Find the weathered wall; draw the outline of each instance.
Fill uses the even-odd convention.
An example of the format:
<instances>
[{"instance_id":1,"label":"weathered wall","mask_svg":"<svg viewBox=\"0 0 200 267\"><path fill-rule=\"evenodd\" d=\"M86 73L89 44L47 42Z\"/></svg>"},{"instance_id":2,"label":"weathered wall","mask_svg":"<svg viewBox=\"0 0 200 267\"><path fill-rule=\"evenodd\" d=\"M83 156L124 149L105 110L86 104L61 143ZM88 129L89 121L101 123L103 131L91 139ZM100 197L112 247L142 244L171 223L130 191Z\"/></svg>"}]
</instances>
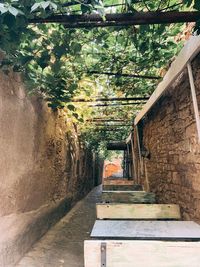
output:
<instances>
[{"instance_id":1,"label":"weathered wall","mask_svg":"<svg viewBox=\"0 0 200 267\"><path fill-rule=\"evenodd\" d=\"M104 179L111 177L119 178L123 176L122 161L124 160L121 158L116 158L114 159L110 160L112 161L106 160L104 161L103 176Z\"/></svg>"},{"instance_id":2,"label":"weathered wall","mask_svg":"<svg viewBox=\"0 0 200 267\"><path fill-rule=\"evenodd\" d=\"M9 224L11 217L15 224L26 227L26 223L21 215L32 212L43 216L42 223L45 229L40 229L26 245L25 249L42 234L47 230L49 226L65 213L75 201L85 195L94 185L94 166L92 166L93 156L91 152L86 149L79 139L75 125L66 117L63 112L52 112L42 100L37 97L27 97L21 81L18 75L11 73L8 77L0 72L0 194L1 196L0 207L0 224L3 219L4 225ZM60 215L56 213L56 209L51 213L53 207L60 204L63 207ZM18 229L15 226L12 234L17 236ZM45 223L45 212L51 215ZM6 264L7 256L0 260L0 266L2 261ZM5 227L0 229L0 233L5 232ZM0 241L0 248L4 246ZM45 209L43 215L41 209ZM2 266L11 266L11 262L10 264ZM19 223L15 223L19 219ZM15 261L16 256L12 261Z\"/></svg>"},{"instance_id":3,"label":"weathered wall","mask_svg":"<svg viewBox=\"0 0 200 267\"><path fill-rule=\"evenodd\" d=\"M150 159L143 158L140 170L140 176L147 189L156 193L157 199L159 203L176 203L181 205L182 214L184 219L191 219L200 222L200 144L198 144L197 133L193 107L187 71L185 70L173 85L154 106L143 121L143 126L138 126L143 130L139 133L143 135L143 140L142 144L150 153ZM198 97L199 109L200 107L200 55L193 61L193 72L195 79L195 84ZM135 134L135 145L136 143L136 136Z\"/></svg>"}]
</instances>

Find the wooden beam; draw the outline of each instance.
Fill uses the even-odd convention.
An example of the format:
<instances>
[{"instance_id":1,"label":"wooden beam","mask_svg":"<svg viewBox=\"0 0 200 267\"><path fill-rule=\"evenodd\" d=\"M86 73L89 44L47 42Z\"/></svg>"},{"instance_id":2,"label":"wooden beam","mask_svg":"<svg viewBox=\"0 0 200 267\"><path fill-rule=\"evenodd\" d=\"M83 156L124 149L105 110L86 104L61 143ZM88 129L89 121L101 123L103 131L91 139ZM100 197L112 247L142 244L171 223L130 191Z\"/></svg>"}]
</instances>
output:
<instances>
[{"instance_id":1,"label":"wooden beam","mask_svg":"<svg viewBox=\"0 0 200 267\"><path fill-rule=\"evenodd\" d=\"M200 242L173 242L151 241L127 241L119 240L121 241L111 240L107 241L93 240L88 240L84 242L84 249L85 267L102 267L101 260L101 252L102 244L103 242L106 250L106 266L113 267L164 267L198 267L200 262Z\"/></svg>"},{"instance_id":2,"label":"wooden beam","mask_svg":"<svg viewBox=\"0 0 200 267\"><path fill-rule=\"evenodd\" d=\"M200 16L200 11L190 11L182 12L174 11L164 12L154 11L152 12L142 12L126 13L110 14L106 14L104 22L103 18L98 14L94 14L72 15L54 15L44 18L36 17L27 21L30 23L35 23L33 24L42 23L59 23L64 24L66 28L83 28L81 27L88 28L96 27L117 26L139 25L154 24L163 24L187 22L195 22L199 20Z\"/></svg>"},{"instance_id":3,"label":"wooden beam","mask_svg":"<svg viewBox=\"0 0 200 267\"><path fill-rule=\"evenodd\" d=\"M125 122L127 119L127 122L130 122L127 118L125 119L126 118L122 119L115 119L109 118L111 119L107 119L101 118L103 119L99 118L95 118L86 120L88 122Z\"/></svg>"},{"instance_id":4,"label":"wooden beam","mask_svg":"<svg viewBox=\"0 0 200 267\"><path fill-rule=\"evenodd\" d=\"M107 144L107 150L126 150L127 148L127 146L125 142L111 142Z\"/></svg>"},{"instance_id":5,"label":"wooden beam","mask_svg":"<svg viewBox=\"0 0 200 267\"><path fill-rule=\"evenodd\" d=\"M156 194L143 191L102 191L102 201L108 203L155 203L155 195Z\"/></svg>"},{"instance_id":6,"label":"wooden beam","mask_svg":"<svg viewBox=\"0 0 200 267\"><path fill-rule=\"evenodd\" d=\"M200 143L200 117L198 105L197 96L195 87L194 76L193 76L191 63L188 63L187 65L189 78L191 91L192 98L194 111L196 123L197 129L198 139L198 143Z\"/></svg>"},{"instance_id":7,"label":"wooden beam","mask_svg":"<svg viewBox=\"0 0 200 267\"><path fill-rule=\"evenodd\" d=\"M181 73L186 67L188 62L193 60L195 57L200 51L200 36L192 36L181 51L173 63L172 63L170 68L164 77L163 80L158 86L148 101L144 106L143 108L138 114L135 119L134 124L137 125L140 120L145 116L152 107L160 98L163 94L173 83Z\"/></svg>"},{"instance_id":8,"label":"wooden beam","mask_svg":"<svg viewBox=\"0 0 200 267\"><path fill-rule=\"evenodd\" d=\"M93 125L96 125L98 127L114 127L112 126L117 127L122 127L125 126L123 127L132 126L132 124L111 124L105 123L99 124L96 122L95 121Z\"/></svg>"},{"instance_id":9,"label":"wooden beam","mask_svg":"<svg viewBox=\"0 0 200 267\"><path fill-rule=\"evenodd\" d=\"M113 132L117 132L122 131L125 129L122 127L120 128L114 128L110 129L106 128L95 128L94 131L98 131L96 132L101 131L104 132L102 131L106 132L110 132L108 131Z\"/></svg>"},{"instance_id":10,"label":"wooden beam","mask_svg":"<svg viewBox=\"0 0 200 267\"><path fill-rule=\"evenodd\" d=\"M62 4L62 7L68 7L72 6L81 5L83 4L84 6L84 2L80 3L82 2L72 1L74 2L70 2ZM104 6L105 8L112 7L124 6L127 4L123 3L121 4L106 5ZM80 12L81 12L81 10L77 10ZM138 1L138 3L140 2L142 1ZM75 11L77 11L76 9Z\"/></svg>"},{"instance_id":11,"label":"wooden beam","mask_svg":"<svg viewBox=\"0 0 200 267\"><path fill-rule=\"evenodd\" d=\"M126 142L127 144L131 142L132 137L132 133L131 132L126 140Z\"/></svg>"},{"instance_id":12,"label":"wooden beam","mask_svg":"<svg viewBox=\"0 0 200 267\"><path fill-rule=\"evenodd\" d=\"M104 185L134 185L134 181L133 180L129 180L126 178L112 179L108 178L110 179L104 179L103 184Z\"/></svg>"},{"instance_id":13,"label":"wooden beam","mask_svg":"<svg viewBox=\"0 0 200 267\"><path fill-rule=\"evenodd\" d=\"M115 98L100 98L86 99L82 98L69 100L71 101L68 101L73 103L78 102L102 102L119 101L132 101L130 100L137 101L145 101L149 99L149 97L123 97L119 98L113 97Z\"/></svg>"},{"instance_id":14,"label":"wooden beam","mask_svg":"<svg viewBox=\"0 0 200 267\"><path fill-rule=\"evenodd\" d=\"M113 103L115 104L111 103L113 104L107 103L103 104L89 105L89 107L102 107L117 106L121 106L136 105L142 105L146 103L144 102L131 102L131 103L129 102L127 103Z\"/></svg>"},{"instance_id":15,"label":"wooden beam","mask_svg":"<svg viewBox=\"0 0 200 267\"><path fill-rule=\"evenodd\" d=\"M106 125L100 126L96 125L95 127L93 124L94 129L101 130L110 130L125 129L123 128L128 129L127 127L131 127L128 125L109 125L111 126Z\"/></svg>"},{"instance_id":16,"label":"wooden beam","mask_svg":"<svg viewBox=\"0 0 200 267\"><path fill-rule=\"evenodd\" d=\"M62 4L62 7L68 7L72 6L79 5L83 4L84 6L84 2L83 2L74 1L70 2ZM126 5L126 3L122 3L120 4L106 5L104 5L105 8L110 7L127 6ZM142 1L135 1L134 4L136 3L140 3Z\"/></svg>"},{"instance_id":17,"label":"wooden beam","mask_svg":"<svg viewBox=\"0 0 200 267\"><path fill-rule=\"evenodd\" d=\"M146 75L130 74L115 73L107 72L101 72L95 71L91 71L87 73L91 74L100 75L115 76L117 78L121 77L132 78L148 79L152 80L153 78L154 80L156 80L154 79L158 80L162 78L157 76Z\"/></svg>"},{"instance_id":18,"label":"wooden beam","mask_svg":"<svg viewBox=\"0 0 200 267\"><path fill-rule=\"evenodd\" d=\"M171 204L118 204L112 203L114 204L97 204L96 207L97 215L97 219L139 219L144 220L148 219L152 220L163 219L174 219L178 220L181 219L180 210L179 205Z\"/></svg>"}]
</instances>

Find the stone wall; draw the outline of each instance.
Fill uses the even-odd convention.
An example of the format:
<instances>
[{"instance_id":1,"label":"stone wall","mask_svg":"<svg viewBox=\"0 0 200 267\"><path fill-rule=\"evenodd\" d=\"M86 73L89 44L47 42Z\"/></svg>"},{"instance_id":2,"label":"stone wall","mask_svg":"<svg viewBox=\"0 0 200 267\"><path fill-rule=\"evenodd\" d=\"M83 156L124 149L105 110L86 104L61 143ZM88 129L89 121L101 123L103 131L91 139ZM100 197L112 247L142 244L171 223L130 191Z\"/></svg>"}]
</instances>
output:
<instances>
[{"instance_id":1,"label":"stone wall","mask_svg":"<svg viewBox=\"0 0 200 267\"><path fill-rule=\"evenodd\" d=\"M155 192L159 203L175 203L180 204L182 213L184 219L189 219L194 220L200 223L200 145L198 141L193 107L187 70L185 70L171 87L152 108L143 121L138 124L139 134L142 139L141 146L142 152L147 156L142 158L141 164L137 161L140 177L146 189ZM198 55L192 63L193 73L195 80L196 91L200 109L200 55ZM135 134L135 144L137 145Z\"/></svg>"},{"instance_id":2,"label":"stone wall","mask_svg":"<svg viewBox=\"0 0 200 267\"><path fill-rule=\"evenodd\" d=\"M1 197L0 206L0 266L12 266L47 229L66 213L76 201L85 195L96 184L95 169L92 152L88 150L80 140L76 126L66 116L63 112L53 112L47 106L39 97L27 97L19 75L12 73L8 76L0 72L0 193ZM5 234L7 228L7 237Z\"/></svg>"}]
</instances>

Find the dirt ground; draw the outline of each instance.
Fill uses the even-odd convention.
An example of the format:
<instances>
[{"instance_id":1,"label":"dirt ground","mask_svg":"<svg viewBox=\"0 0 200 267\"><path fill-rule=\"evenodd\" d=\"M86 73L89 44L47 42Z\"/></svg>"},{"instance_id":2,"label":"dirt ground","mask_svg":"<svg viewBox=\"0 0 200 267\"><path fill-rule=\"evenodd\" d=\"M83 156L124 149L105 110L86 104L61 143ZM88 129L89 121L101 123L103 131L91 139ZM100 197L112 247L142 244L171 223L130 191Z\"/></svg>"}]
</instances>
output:
<instances>
[{"instance_id":1,"label":"dirt ground","mask_svg":"<svg viewBox=\"0 0 200 267\"><path fill-rule=\"evenodd\" d=\"M101 187L96 187L81 201L77 203L73 209L59 222L51 229L50 229L40 241L36 243L32 250L27 253L24 257L17 265L17 267L84 267L83 246L84 240L89 238L91 231L95 221L96 216L95 203L100 202L100 197Z\"/></svg>"}]
</instances>

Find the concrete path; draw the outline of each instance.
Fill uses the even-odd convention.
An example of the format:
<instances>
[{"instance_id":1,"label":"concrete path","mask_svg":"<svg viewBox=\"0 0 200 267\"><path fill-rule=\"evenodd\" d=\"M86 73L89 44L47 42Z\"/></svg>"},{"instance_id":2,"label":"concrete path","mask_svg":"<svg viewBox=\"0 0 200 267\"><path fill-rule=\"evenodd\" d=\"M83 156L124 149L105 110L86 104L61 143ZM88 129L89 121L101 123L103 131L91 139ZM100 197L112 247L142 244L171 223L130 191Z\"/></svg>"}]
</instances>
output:
<instances>
[{"instance_id":1,"label":"concrete path","mask_svg":"<svg viewBox=\"0 0 200 267\"><path fill-rule=\"evenodd\" d=\"M86 198L76 204L74 208L60 221L52 228L48 231L44 237L37 243L35 245L30 252L28 252L22 260L18 263L17 267L84 267L83 254L83 243L85 239L88 239L96 218L95 203L100 201L101 191L101 187L97 187L91 191Z\"/></svg>"}]
</instances>

